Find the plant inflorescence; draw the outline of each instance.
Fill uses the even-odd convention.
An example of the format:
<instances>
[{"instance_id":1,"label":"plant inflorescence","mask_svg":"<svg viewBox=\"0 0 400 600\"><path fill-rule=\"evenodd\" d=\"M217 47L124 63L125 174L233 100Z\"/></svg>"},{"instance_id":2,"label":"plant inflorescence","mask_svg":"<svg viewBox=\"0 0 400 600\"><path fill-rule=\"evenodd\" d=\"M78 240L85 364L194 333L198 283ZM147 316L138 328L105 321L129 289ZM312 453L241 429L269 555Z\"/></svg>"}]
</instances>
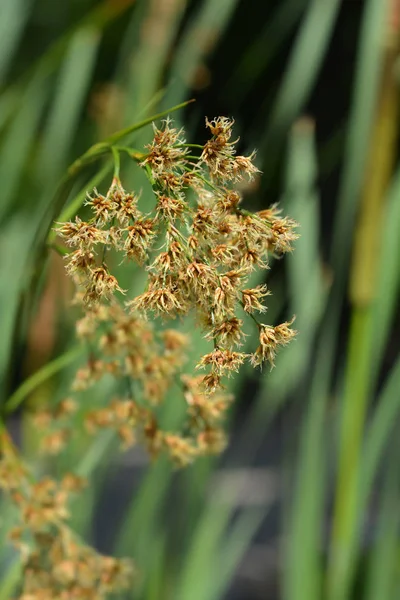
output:
<instances>
[{"instance_id":1,"label":"plant inflorescence","mask_svg":"<svg viewBox=\"0 0 400 600\"><path fill-rule=\"evenodd\" d=\"M153 125L154 137L143 153L114 143L110 146L115 166L113 179L105 196L94 189L85 200L92 216L56 224L56 231L65 244L66 271L77 287L74 301L83 312L76 325L77 335L88 348L88 362L78 370L71 387L71 395L56 406L41 407L34 417L43 434L41 444L44 452L59 453L77 431L72 418L79 410L88 433L94 435L103 429L115 429L125 448L140 441L153 458L164 452L180 467L201 455L221 453L226 443L222 422L233 396L225 389L225 380L247 362L254 366L273 364L277 350L293 338L292 320L275 326L258 320L266 311L265 299L270 293L265 283L254 286L249 282L255 271L268 269L268 258L291 250L296 223L282 215L276 205L255 213L244 210L238 185L259 175L253 155L241 156L236 153L236 141L232 140L233 121L224 117L205 121L211 137L204 145L186 143L183 129L177 129L168 117L160 127ZM126 584L128 569L125 562L98 555L94 550L78 543L66 525L68 494L79 489L82 481L69 474L60 482L48 479L33 483L13 451L7 450L0 464L0 485L8 491L21 510L21 524L12 535L24 558L25 585L21 600L43 600L49 598L100 598ZM120 178L120 154L127 154L143 169L153 192L154 205L143 213L138 193L126 191ZM187 318L193 319L211 345L207 353L199 356L194 374L187 367L191 336L173 325ZM80 393L94 387L106 375L116 378L118 393L100 408L80 403ZM171 389L185 404L185 418L177 430L164 429L158 415L159 407L171 397ZM146 273L145 287L135 296L119 282L114 264L135 263ZM258 344L250 351L244 351L244 321L250 317L258 331Z\"/></svg>"}]
</instances>

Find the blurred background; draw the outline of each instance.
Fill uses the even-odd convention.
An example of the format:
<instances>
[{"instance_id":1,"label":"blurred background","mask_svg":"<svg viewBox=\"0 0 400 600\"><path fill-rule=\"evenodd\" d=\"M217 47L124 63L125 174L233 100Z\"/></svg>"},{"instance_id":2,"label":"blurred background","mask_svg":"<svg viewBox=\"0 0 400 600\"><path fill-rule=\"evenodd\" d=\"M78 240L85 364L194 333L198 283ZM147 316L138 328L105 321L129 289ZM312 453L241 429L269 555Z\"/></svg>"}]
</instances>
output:
<instances>
[{"instance_id":1,"label":"blurred background","mask_svg":"<svg viewBox=\"0 0 400 600\"><path fill-rule=\"evenodd\" d=\"M44 265L35 263L35 244L51 218L60 215L52 204L55 190L68 165L94 143L125 126L193 97L197 101L174 115L192 141L205 141L204 119L222 115L234 118L242 152L257 148L257 164L264 174L244 190L246 208L259 210L277 202L300 226L294 253L273 263L267 277L271 295L267 317L271 325L296 314L297 340L279 354L275 370L256 373L246 369L231 384L237 399L229 417L230 446L220 459L203 460L178 473L162 460L150 465L140 448L121 455L113 438L105 435L92 446L71 448L49 465L56 474L74 466L91 479L91 486L74 506L73 525L102 552L134 557L141 574L134 590L123 598L150 600L381 600L398 599L400 586L400 449L398 438L400 399L399 315L400 267L400 168L398 163L400 0L97 0L0 0L0 400L3 404L32 373L45 373L8 421L27 457L32 456L38 440L28 412L33 404L65 397L76 363L54 374L42 370L74 344L74 313L69 307L71 292L60 257L53 253ZM5 540L13 509L2 499L0 530L0 600L10 598L19 583L20 567ZM67 200L72 203L94 185L107 190L112 166L87 169ZM128 165L122 169L125 188L141 189L140 175ZM140 148L151 139L151 127L136 133L134 146ZM104 385L96 393L96 403L105 403L113 390ZM173 415L178 409L172 396L165 409ZM38 283L34 297L29 284L33 277Z\"/></svg>"}]
</instances>

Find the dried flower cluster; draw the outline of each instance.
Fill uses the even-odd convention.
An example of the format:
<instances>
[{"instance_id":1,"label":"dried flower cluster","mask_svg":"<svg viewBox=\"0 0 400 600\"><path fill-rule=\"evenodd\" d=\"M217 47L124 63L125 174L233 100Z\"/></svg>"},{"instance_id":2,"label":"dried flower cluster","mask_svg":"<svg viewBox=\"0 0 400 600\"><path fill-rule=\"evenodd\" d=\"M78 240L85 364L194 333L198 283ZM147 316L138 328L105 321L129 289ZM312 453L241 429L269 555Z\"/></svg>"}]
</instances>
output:
<instances>
[{"instance_id":1,"label":"dried flower cluster","mask_svg":"<svg viewBox=\"0 0 400 600\"><path fill-rule=\"evenodd\" d=\"M17 600L103 600L110 594L125 589L131 584L133 571L131 562L101 555L78 539L66 523L69 516L68 502L71 496L81 490L86 481L72 474L66 474L59 483L49 477L35 482L29 470L21 461L10 440L3 435L1 441L0 478L0 486L10 497L18 509L19 524L10 531L10 539L21 555L23 571L23 581L21 593Z\"/></svg>"},{"instance_id":2,"label":"dried flower cluster","mask_svg":"<svg viewBox=\"0 0 400 600\"><path fill-rule=\"evenodd\" d=\"M221 390L205 394L202 375L195 377L182 373L190 337L174 329L157 330L153 324L139 315L128 314L120 304L113 302L108 305L100 304L87 309L85 315L77 324L78 335L92 346L93 353L86 366L78 370L72 388L77 394L94 386L106 374L113 376L121 382L123 395L114 398L103 408L80 408L88 434L95 435L99 430L110 429L115 430L125 448L139 441L146 447L153 458L161 452L169 454L175 463L182 466L200 455L220 452L225 444L225 436L221 426L221 421L232 397ZM72 426L70 417L78 408L78 403L71 398L67 398L54 407L45 407L35 412L35 422L44 434L41 440L41 449L47 453L58 453L78 430ZM187 416L183 426L185 436L162 430L157 418L157 409L164 401L169 391L181 396L181 401L187 404Z\"/></svg>"},{"instance_id":3,"label":"dried flower cluster","mask_svg":"<svg viewBox=\"0 0 400 600\"><path fill-rule=\"evenodd\" d=\"M265 284L249 288L249 278L255 269L268 269L268 256L288 252L295 237L293 221L282 216L276 206L253 214L241 208L241 196L234 186L240 181L253 178L258 172L252 161L255 155L238 157L232 135L233 120L221 117L205 122L212 136L204 146L186 144L182 130L176 130L168 118L160 129L154 126L154 139L140 159L139 166L144 169L154 192L154 204L151 212L144 214L139 208L139 195L125 192L117 174L105 197L94 190L85 202L92 210L91 220L61 223L56 230L72 250L67 257L67 271L78 287L78 300L84 307L85 315L77 324L78 335L89 342L92 350L87 366L77 373L73 389L82 390L92 385L108 372L125 382L123 396L114 400L105 408L90 411L86 416L87 428L93 432L102 427L114 427L126 446L141 438L153 455L165 449L182 465L200 453L220 450L223 446L223 434L220 422L231 398L223 391L223 378L231 376L246 360L256 367L267 361L273 366L277 349L291 340L294 335L290 321L274 327L259 322L255 314L267 311L264 301L269 292ZM181 374L190 339L177 331L154 326L158 318L175 319L192 313L212 345L210 352L199 358L197 369L206 369L206 374L195 377ZM154 407L164 401L169 390L178 384L186 404L190 426L185 425L185 435L161 432ZM145 268L147 279L145 290L133 298L120 285L106 260L109 250ZM243 352L243 320L247 314L257 324L260 343L253 353ZM49 451L60 449L68 438L68 430L57 427L43 442ZM201 150L197 156L191 155L192 148Z\"/></svg>"},{"instance_id":4,"label":"dried flower cluster","mask_svg":"<svg viewBox=\"0 0 400 600\"><path fill-rule=\"evenodd\" d=\"M94 190L85 201L93 216L85 222L77 215L74 221L58 224L56 230L67 246L66 269L77 288L75 302L83 308L83 316L77 323L77 335L90 349L87 364L76 373L70 396L56 406L41 408L34 417L43 434L41 444L44 452L59 453L77 431L74 421L76 410L90 435L104 429L114 429L125 447L141 442L152 457L165 453L180 467L202 455L220 453L226 444L222 421L233 398L224 388L224 378L232 375L246 362L258 367L267 362L273 365L277 350L293 338L292 321L273 326L260 322L257 315L266 312L265 299L269 294L266 284L251 286L249 280L254 271L268 269L268 255L280 255L292 249L295 223L282 215L276 206L253 214L241 208L241 196L235 185L259 173L253 162L254 155L238 156L232 136L233 120L222 117L206 122L211 135L204 147L186 143L183 130L176 130L168 118L159 129L154 125L154 139L143 154L132 150L131 156L145 172L153 191L154 202L146 214L140 209L139 194L126 192L120 181L118 158L111 186L105 196ZM12 538L23 556L25 578L21 600L74 599L99 599L127 585L130 569L127 563L100 555L76 539L67 525L69 494L80 489L81 481L70 474L58 483L48 478L34 484L29 473L6 444L0 462L0 486L10 494L20 511L22 525L13 531ZM192 348L190 335L165 326L165 321L179 321L190 313L210 344L209 352L198 358L197 369L206 373L188 373L187 356ZM145 288L136 296L121 286L111 266L117 257L119 262L132 262L144 269L147 277ZM95 386L104 377L115 377L116 395L104 406L82 403L81 394ZM184 418L178 430L170 431L161 421L159 407L172 400L182 403ZM244 351L244 321L249 317L257 327L259 340L256 349ZM119 157L119 148L114 146L112 155Z\"/></svg>"},{"instance_id":5,"label":"dried flower cluster","mask_svg":"<svg viewBox=\"0 0 400 600\"><path fill-rule=\"evenodd\" d=\"M94 190L86 202L92 212L91 220L61 223L56 230L72 250L67 257L67 271L78 287L77 299L84 307L85 315L77 324L78 335L90 343L91 353L87 366L77 373L73 388L79 391L93 385L107 373L125 381L123 395L105 407L88 412L85 423L91 432L106 427L114 427L126 447L140 438L153 456L164 449L181 465L200 454L222 450L224 437L220 424L231 398L223 391L223 378L231 376L246 361L257 367L267 361L273 366L277 349L291 340L294 335L290 321L274 327L259 322L255 314L267 311L264 301L269 292L265 284L249 287L249 278L255 269L268 269L268 255L280 255L290 250L295 237L293 221L282 216L276 206L253 214L241 208L241 196L235 187L237 183L254 177L258 172L252 161L255 155L238 157L232 135L233 120L221 117L205 123L212 135L204 146L186 144L183 130L175 129L168 118L160 129L154 126L154 137L139 161L139 167L144 168L154 193L154 204L149 214L140 211L138 194L125 192L117 173L105 197ZM170 320L192 313L211 345L210 352L199 358L197 369L206 369L206 374L195 377L181 374L190 339L177 331L156 326L158 316ZM174 386L180 386L180 393L186 403L188 420L184 427L185 435L163 432L157 419L155 406L160 405ZM106 260L110 250L127 261L132 261L147 271L147 283L142 293L132 298L120 285ZM242 321L249 315L259 329L259 346L251 353L243 351L244 334ZM54 452L68 440L68 430L56 426L56 430L44 439L43 445ZM194 148L198 155L189 154Z\"/></svg>"},{"instance_id":6,"label":"dried flower cluster","mask_svg":"<svg viewBox=\"0 0 400 600\"><path fill-rule=\"evenodd\" d=\"M188 155L190 147L183 138L183 132L172 127L168 119L161 130L154 127L154 138L140 164L146 171L153 188L155 200L153 213L143 214L138 207L138 195L124 191L118 177L114 181L105 197L94 190L87 202L94 214L89 222L77 220L59 225L58 233L73 250L67 258L67 271L83 291L83 303L90 307L117 294L126 294L104 260L107 250L111 247L125 258L145 266L148 273L147 286L143 293L126 302L126 307L134 314L162 316L169 318L185 315L194 310L208 337L222 353L217 354L220 376L236 369L247 357L242 353L231 354L235 348L240 347L243 339L242 322L237 313L241 305L247 313L266 311L262 300L268 293L264 285L249 290L246 285L252 270L268 268L268 255L288 252L295 237L293 220L281 216L277 206L252 214L240 207L241 196L231 185L247 177L251 179L258 171L252 162L253 155L247 157L235 155L235 143L231 140L233 121L222 117L206 123L212 135L198 157ZM272 342L274 346L292 337L287 327L285 339L278 335Z\"/></svg>"}]
</instances>

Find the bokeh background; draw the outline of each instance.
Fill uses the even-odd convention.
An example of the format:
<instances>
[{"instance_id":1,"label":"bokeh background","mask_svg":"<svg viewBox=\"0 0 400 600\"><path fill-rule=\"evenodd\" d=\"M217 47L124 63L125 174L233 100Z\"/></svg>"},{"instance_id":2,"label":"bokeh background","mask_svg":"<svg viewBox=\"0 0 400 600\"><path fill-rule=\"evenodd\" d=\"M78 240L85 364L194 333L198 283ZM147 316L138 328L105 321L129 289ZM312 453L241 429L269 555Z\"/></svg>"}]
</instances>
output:
<instances>
[{"instance_id":1,"label":"bokeh background","mask_svg":"<svg viewBox=\"0 0 400 600\"><path fill-rule=\"evenodd\" d=\"M62 260L54 252L44 264L36 264L34 247L53 211L54 192L68 165L89 146L125 126L193 97L196 101L174 116L192 142L205 140L204 117L233 116L243 153L257 148L257 164L264 174L244 190L246 208L259 210L277 202L301 226L293 254L272 262L267 281L272 293L267 317L271 325L296 313L297 340L279 354L275 370L256 373L244 370L231 386L237 398L228 423L230 446L220 459L204 460L179 473L162 460L150 465L140 449L121 455L113 438L105 435L93 445L70 449L49 466L56 473L74 465L93 483L73 509L74 526L103 552L133 556L141 574L133 591L125 597L143 600L295 600L398 599L400 587L400 449L398 441L400 398L399 318L400 250L400 171L398 166L400 1L396 0L63 0L0 0L0 399L3 404L32 373L45 373L8 421L27 457L33 455L38 435L31 423L30 407L64 396L76 365L71 364L49 377L44 368L74 345L74 312L69 309L71 290L64 273ZM20 566L4 538L13 510L2 498L0 530L0 600L10 598L18 585ZM94 184L107 189L112 166L88 168L67 201L72 203ZM122 168L125 186L140 189L144 182L130 165ZM136 134L133 145L140 147L152 138L150 128ZM96 403L106 402L113 390L104 385L97 392ZM172 420L178 409L172 396L166 406ZM35 295L30 294L32 277L37 282Z\"/></svg>"}]
</instances>

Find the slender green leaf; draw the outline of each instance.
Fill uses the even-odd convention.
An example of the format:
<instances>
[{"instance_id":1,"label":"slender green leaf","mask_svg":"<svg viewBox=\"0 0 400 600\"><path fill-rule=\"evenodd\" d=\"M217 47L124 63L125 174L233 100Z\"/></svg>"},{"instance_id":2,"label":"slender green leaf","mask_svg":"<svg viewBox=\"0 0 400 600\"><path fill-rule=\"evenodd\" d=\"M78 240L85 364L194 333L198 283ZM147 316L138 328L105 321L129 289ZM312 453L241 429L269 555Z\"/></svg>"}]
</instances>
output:
<instances>
[{"instance_id":1,"label":"slender green leaf","mask_svg":"<svg viewBox=\"0 0 400 600\"><path fill-rule=\"evenodd\" d=\"M17 587L20 582L22 574L22 568L21 564L19 560L15 560L10 566L6 572L2 576L0 584L0 600L9 600L15 592Z\"/></svg>"},{"instance_id":2,"label":"slender green leaf","mask_svg":"<svg viewBox=\"0 0 400 600\"><path fill-rule=\"evenodd\" d=\"M242 102L252 89L252 85L257 78L266 70L271 60L283 45L296 25L307 4L308 0L287 0L279 3L271 17L267 22L259 35L250 45L244 49L243 55L238 63L233 65L233 72L227 83L226 91L223 93L227 96L234 96L236 104Z\"/></svg>"},{"instance_id":3,"label":"slender green leaf","mask_svg":"<svg viewBox=\"0 0 400 600\"><path fill-rule=\"evenodd\" d=\"M2 83L9 69L16 50L31 10L32 4L32 0L2 0L1 8L0 29L1 48L0 59L0 84Z\"/></svg>"},{"instance_id":4,"label":"slender green leaf","mask_svg":"<svg viewBox=\"0 0 400 600\"><path fill-rule=\"evenodd\" d=\"M398 452L394 452L390 461L382 498L376 537L368 567L366 579L366 600L374 600L380 598L389 600L396 597L398 592L396 585L396 573L398 569L398 540L400 517L398 507L400 499L399 495Z\"/></svg>"},{"instance_id":5,"label":"slender green leaf","mask_svg":"<svg viewBox=\"0 0 400 600\"><path fill-rule=\"evenodd\" d=\"M47 93L47 88L41 75L33 80L24 92L24 101L10 124L0 147L0 179L2 183L2 196L0 206L0 220L10 211L10 207L15 207L14 199L23 179L27 159L37 132L37 128L43 111Z\"/></svg>"},{"instance_id":6,"label":"slender green leaf","mask_svg":"<svg viewBox=\"0 0 400 600\"><path fill-rule=\"evenodd\" d=\"M283 80L279 88L272 111L268 118L267 134L263 138L260 148L263 153L285 133L290 126L299 115L313 88L329 44L340 6L340 0L312 0L304 18L292 49L290 59L283 76ZM271 157L267 165L271 166L274 162Z\"/></svg>"},{"instance_id":7,"label":"slender green leaf","mask_svg":"<svg viewBox=\"0 0 400 600\"><path fill-rule=\"evenodd\" d=\"M260 509L246 510L243 514L239 516L236 523L232 526L232 530L221 542L219 550L219 555L221 558L221 567L212 589L210 591L209 600L219 600L224 597L228 589L234 578L241 560L242 560L250 547L253 539L265 518L268 511L268 507ZM219 556L215 556L216 561Z\"/></svg>"},{"instance_id":8,"label":"slender green leaf","mask_svg":"<svg viewBox=\"0 0 400 600\"><path fill-rule=\"evenodd\" d=\"M387 25L388 11L388 0L368 0L365 5L356 66L354 90L344 160L344 168L338 196L338 207L335 218L332 251L332 261L337 270L337 277L345 278L345 268L351 248L352 230L365 169L368 147L376 104L382 65L385 29Z\"/></svg>"},{"instance_id":9,"label":"slender green leaf","mask_svg":"<svg viewBox=\"0 0 400 600\"><path fill-rule=\"evenodd\" d=\"M215 0L204 0L199 7L186 27L172 61L170 78L173 83L167 91L164 101L163 106L173 105L183 101L191 88L197 67L210 50L210 42L214 45L227 27L238 0L219 0L216 4Z\"/></svg>"},{"instance_id":10,"label":"slender green leaf","mask_svg":"<svg viewBox=\"0 0 400 600\"><path fill-rule=\"evenodd\" d=\"M49 116L41 150L38 160L37 169L40 176L45 183L44 189L48 190L53 188L56 180L61 176L61 169L66 167L69 150L77 128L80 116L90 84L100 37L97 30L89 28L78 31L71 40L60 74L57 90Z\"/></svg>"}]
</instances>

